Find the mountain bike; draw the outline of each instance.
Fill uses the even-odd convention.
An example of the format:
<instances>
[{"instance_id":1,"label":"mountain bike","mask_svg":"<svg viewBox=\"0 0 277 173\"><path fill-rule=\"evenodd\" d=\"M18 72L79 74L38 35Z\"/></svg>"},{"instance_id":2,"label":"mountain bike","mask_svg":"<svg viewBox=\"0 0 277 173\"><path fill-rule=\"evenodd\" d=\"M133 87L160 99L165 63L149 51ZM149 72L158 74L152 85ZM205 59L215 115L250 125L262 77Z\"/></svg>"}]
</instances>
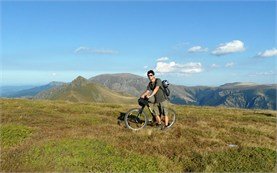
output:
<instances>
[{"instance_id":1,"label":"mountain bike","mask_svg":"<svg viewBox=\"0 0 277 173\"><path fill-rule=\"evenodd\" d=\"M142 107L138 108L134 108L130 110L125 114L124 121L127 128L134 130L138 130L142 129L148 125L154 126L156 120L154 111L152 109L149 104L149 103L153 103L146 98L142 99L141 97L138 101L140 106ZM168 126L165 127L164 123L164 119L161 118L163 125L164 128L171 128L175 122L176 120L176 114L174 110L170 108L165 108L163 109L167 109L168 115ZM144 110L145 107L147 107L152 117L150 118L146 115L149 115Z\"/></svg>"}]
</instances>

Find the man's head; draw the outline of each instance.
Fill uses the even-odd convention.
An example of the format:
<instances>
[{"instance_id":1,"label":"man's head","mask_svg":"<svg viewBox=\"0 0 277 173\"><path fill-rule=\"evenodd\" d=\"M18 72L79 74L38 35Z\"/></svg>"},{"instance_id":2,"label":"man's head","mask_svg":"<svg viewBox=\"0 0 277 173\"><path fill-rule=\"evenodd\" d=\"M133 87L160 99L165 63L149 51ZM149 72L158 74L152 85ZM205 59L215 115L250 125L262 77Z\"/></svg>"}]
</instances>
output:
<instances>
[{"instance_id":1,"label":"man's head","mask_svg":"<svg viewBox=\"0 0 277 173\"><path fill-rule=\"evenodd\" d=\"M155 74L153 70L149 70L147 73L148 79L153 82L155 79L155 75L154 77Z\"/></svg>"}]
</instances>

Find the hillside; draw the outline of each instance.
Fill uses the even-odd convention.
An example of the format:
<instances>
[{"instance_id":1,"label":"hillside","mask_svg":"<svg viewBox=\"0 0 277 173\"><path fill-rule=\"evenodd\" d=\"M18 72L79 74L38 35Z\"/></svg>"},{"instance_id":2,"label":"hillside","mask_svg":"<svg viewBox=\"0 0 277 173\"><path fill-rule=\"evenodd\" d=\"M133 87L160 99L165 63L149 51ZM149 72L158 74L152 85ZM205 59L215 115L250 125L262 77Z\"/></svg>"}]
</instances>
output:
<instances>
[{"instance_id":1,"label":"hillside","mask_svg":"<svg viewBox=\"0 0 277 173\"><path fill-rule=\"evenodd\" d=\"M252 83L246 83L236 82L222 85L218 87L197 86L191 87L184 86L171 84L170 87L171 91L171 95L170 99L172 103L179 104L191 105L208 106L221 106L256 109L271 109L276 110L276 99L277 85L263 85ZM105 74L93 77L88 80L99 83L115 91L120 92L127 93L134 96L138 96L145 90L149 80L143 77L131 74L124 74Z\"/></svg>"},{"instance_id":2,"label":"hillside","mask_svg":"<svg viewBox=\"0 0 277 173\"><path fill-rule=\"evenodd\" d=\"M94 103L77 103L62 101L11 99L0 99L1 107L1 160L0 167L2 172L133 172L262 172L276 172L276 135L276 111L260 110L252 110L216 107L173 106L177 113L177 121L173 128L163 132L153 127L148 127L138 132L133 132L117 124L117 117L129 109L138 105Z\"/></svg>"},{"instance_id":3,"label":"hillside","mask_svg":"<svg viewBox=\"0 0 277 173\"><path fill-rule=\"evenodd\" d=\"M67 83L56 83L60 85L53 86L51 83L47 85L17 92L17 93L10 96L14 98L23 97L38 99L49 99L53 100L58 99L67 100L77 102L93 101L94 102L109 102L116 101L113 103L120 103L117 101L122 101L125 103L129 102L126 97L132 96L134 100L139 97L141 93L145 91L149 80L141 76L128 73L120 73L116 74L104 74L93 77L88 80L82 77L82 82L86 85L79 85ZM251 83L234 82L236 83L228 83L217 87L199 86L193 86L191 87L171 84L170 87L171 92L170 101L175 104L186 105L211 106L221 106L242 108L255 109L269 109L276 110L276 100L277 86L276 84L266 85ZM78 83L77 79L73 80ZM112 95L111 99L107 99Z\"/></svg>"},{"instance_id":4,"label":"hillside","mask_svg":"<svg viewBox=\"0 0 277 173\"><path fill-rule=\"evenodd\" d=\"M115 103L135 103L137 98L126 95L121 94L113 91L97 83L91 83L86 79L80 76L79 76L71 82L72 83L61 85L63 86L53 88L49 90L46 90L38 94L34 97L32 98L37 99L58 100L65 100L75 102L94 102Z\"/></svg>"},{"instance_id":5,"label":"hillside","mask_svg":"<svg viewBox=\"0 0 277 173\"><path fill-rule=\"evenodd\" d=\"M5 85L3 86L2 84L0 87L0 97L10 97L8 96L19 91L30 89L36 87L32 85L13 86Z\"/></svg>"},{"instance_id":6,"label":"hillside","mask_svg":"<svg viewBox=\"0 0 277 173\"><path fill-rule=\"evenodd\" d=\"M138 97L140 96L142 92L146 90L146 87L149 82L150 81L146 78L136 75L128 73L119 73L117 74L105 74L96 76L89 79L89 81L102 84L103 85L115 91L125 93Z\"/></svg>"},{"instance_id":7,"label":"hillside","mask_svg":"<svg viewBox=\"0 0 277 173\"><path fill-rule=\"evenodd\" d=\"M218 87L194 87L184 88L191 96L192 100L185 99L183 100L177 97L172 99L173 103L179 104L183 102L186 104L190 104L204 106L221 106L232 107L256 109L271 109L276 110L276 92L277 90L276 85L238 85L229 84Z\"/></svg>"},{"instance_id":8,"label":"hillside","mask_svg":"<svg viewBox=\"0 0 277 173\"><path fill-rule=\"evenodd\" d=\"M58 82L52 81L54 82L50 82L49 84L36 87L34 87L26 89L20 90L16 92L11 93L7 95L6 96L6 97L15 98L23 97L27 98L31 98L38 94L39 93L46 90L60 86L65 85L63 84L67 84L63 82Z\"/></svg>"}]
</instances>

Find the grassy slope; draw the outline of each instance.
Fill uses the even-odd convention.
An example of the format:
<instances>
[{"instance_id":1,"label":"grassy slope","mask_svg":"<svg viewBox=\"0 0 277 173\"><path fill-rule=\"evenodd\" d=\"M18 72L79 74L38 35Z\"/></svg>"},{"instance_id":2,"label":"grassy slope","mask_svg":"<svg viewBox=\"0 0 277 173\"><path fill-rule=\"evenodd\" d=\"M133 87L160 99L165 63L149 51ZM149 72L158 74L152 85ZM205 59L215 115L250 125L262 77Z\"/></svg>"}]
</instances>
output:
<instances>
[{"instance_id":1,"label":"grassy slope","mask_svg":"<svg viewBox=\"0 0 277 173\"><path fill-rule=\"evenodd\" d=\"M162 131L150 127L138 132L132 132L117 124L117 118L121 112L125 112L136 105L127 105L95 103L74 103L62 101L36 101L16 99L1 99L1 171L8 171L88 171L115 171L152 172L215 171L220 172L225 171L268 172L273 171L276 164L276 112L272 111L251 110L186 106L173 106L179 116L177 122L173 129ZM234 144L238 147L229 147L228 144Z\"/></svg>"},{"instance_id":2,"label":"grassy slope","mask_svg":"<svg viewBox=\"0 0 277 173\"><path fill-rule=\"evenodd\" d=\"M76 86L66 85L62 87L64 88L55 88L51 90L46 91L42 93L43 97L38 97L39 99L60 100L65 100L73 102L94 102L115 103L135 103L137 98L117 93L101 85L94 83L88 83L90 84L85 84L81 86Z\"/></svg>"}]
</instances>

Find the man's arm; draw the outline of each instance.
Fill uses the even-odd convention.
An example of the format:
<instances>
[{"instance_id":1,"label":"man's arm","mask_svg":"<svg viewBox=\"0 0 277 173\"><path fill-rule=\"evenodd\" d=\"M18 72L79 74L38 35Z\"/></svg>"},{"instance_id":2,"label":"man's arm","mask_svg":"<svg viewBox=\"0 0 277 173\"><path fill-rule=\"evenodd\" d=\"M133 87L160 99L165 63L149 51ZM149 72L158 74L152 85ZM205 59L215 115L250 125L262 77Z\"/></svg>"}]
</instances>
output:
<instances>
[{"instance_id":1,"label":"man's arm","mask_svg":"<svg viewBox=\"0 0 277 173\"><path fill-rule=\"evenodd\" d=\"M147 95L147 98L149 98L155 95L158 91L159 90L159 86L156 86L151 95Z\"/></svg>"}]
</instances>

